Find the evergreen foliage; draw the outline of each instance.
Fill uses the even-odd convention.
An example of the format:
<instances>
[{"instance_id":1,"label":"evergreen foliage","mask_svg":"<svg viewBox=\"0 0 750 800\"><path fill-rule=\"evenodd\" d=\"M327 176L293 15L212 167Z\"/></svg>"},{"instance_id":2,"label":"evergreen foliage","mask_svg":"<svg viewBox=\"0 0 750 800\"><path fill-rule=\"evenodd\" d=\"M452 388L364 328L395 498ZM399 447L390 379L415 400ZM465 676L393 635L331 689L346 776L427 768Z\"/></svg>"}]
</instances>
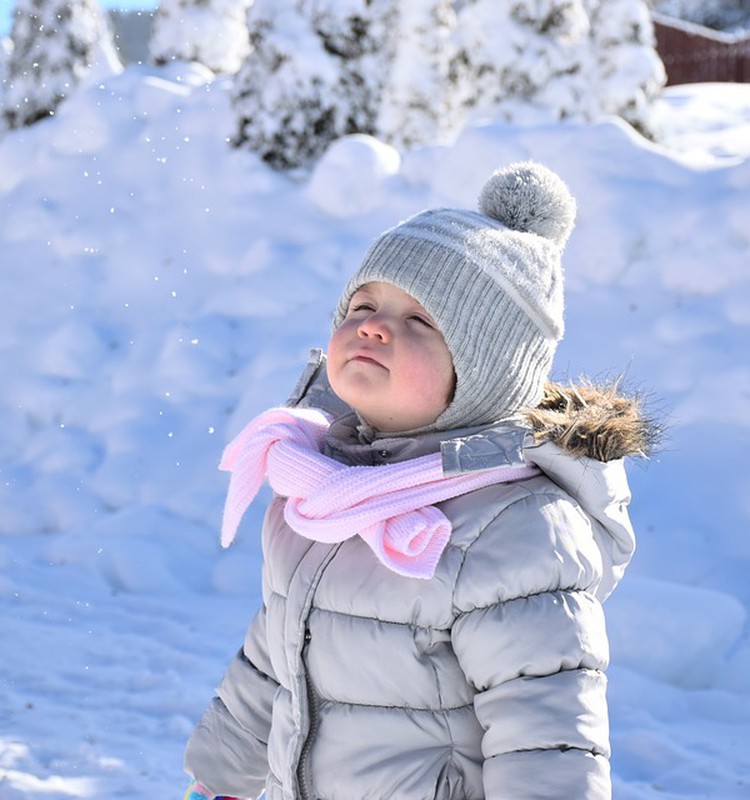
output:
<instances>
[{"instance_id":1,"label":"evergreen foliage","mask_svg":"<svg viewBox=\"0 0 750 800\"><path fill-rule=\"evenodd\" d=\"M249 147L275 168L292 168L305 165L317 158L332 140L348 133L373 133L390 52L387 34L395 0L256 0L248 14L251 50L235 79L233 101L238 121L235 145Z\"/></svg>"},{"instance_id":2,"label":"evergreen foliage","mask_svg":"<svg viewBox=\"0 0 750 800\"><path fill-rule=\"evenodd\" d=\"M620 116L646 135L651 135L654 126L651 120L653 101L666 81L664 68L655 48L655 38L649 8L639 0L587 0L591 24L590 47L582 75L585 79L583 87L593 100L584 116L589 120L605 114L614 114Z\"/></svg>"},{"instance_id":3,"label":"evergreen foliage","mask_svg":"<svg viewBox=\"0 0 750 800\"><path fill-rule=\"evenodd\" d=\"M378 136L398 147L406 147L439 139L456 131L458 120L451 114L449 73L450 65L450 40L455 31L456 19L451 0L412 0L400 4L397 17L394 53L387 70L388 78L383 89L377 123Z\"/></svg>"},{"instance_id":4,"label":"evergreen foliage","mask_svg":"<svg viewBox=\"0 0 750 800\"><path fill-rule=\"evenodd\" d=\"M155 15L149 48L152 61L157 64L164 64L174 60L195 61L203 64L216 73L232 73L237 71L249 50L249 40L246 22L246 13L253 0L161 0Z\"/></svg>"},{"instance_id":5,"label":"evergreen foliage","mask_svg":"<svg viewBox=\"0 0 750 800\"><path fill-rule=\"evenodd\" d=\"M545 116L553 120L575 118L591 121L604 114L620 114L643 130L649 129L649 104L664 83L664 69L657 55L649 9L644 0L464 0L459 11L451 73L454 86L454 101L470 120L490 117L515 122L534 121Z\"/></svg>"},{"instance_id":6,"label":"evergreen foliage","mask_svg":"<svg viewBox=\"0 0 750 800\"><path fill-rule=\"evenodd\" d=\"M30 125L54 113L58 106L72 91L93 64L101 47L101 40L105 38L112 49L111 34L105 18L94 0L19 0L13 20L11 35L13 46L6 68L6 87L3 98L3 116L7 127L14 128Z\"/></svg>"},{"instance_id":7,"label":"evergreen foliage","mask_svg":"<svg viewBox=\"0 0 750 800\"><path fill-rule=\"evenodd\" d=\"M649 132L651 102L664 83L664 70L655 50L653 29L646 0L388 0L255 0L248 13L251 49L235 79L233 99L237 121L236 145L254 150L272 166L282 169L303 167L316 160L332 140L349 133L368 133L401 148L455 136L465 125L482 118L521 123L574 118L589 121L611 114L620 115L644 132Z\"/></svg>"}]
</instances>

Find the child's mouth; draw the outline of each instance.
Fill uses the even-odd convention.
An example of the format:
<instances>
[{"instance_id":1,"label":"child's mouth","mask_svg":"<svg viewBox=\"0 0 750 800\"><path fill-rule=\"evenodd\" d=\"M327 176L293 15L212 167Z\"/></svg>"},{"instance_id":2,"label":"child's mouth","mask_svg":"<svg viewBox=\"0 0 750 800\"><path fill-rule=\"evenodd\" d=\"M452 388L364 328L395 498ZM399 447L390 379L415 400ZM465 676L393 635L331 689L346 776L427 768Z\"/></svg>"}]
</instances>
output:
<instances>
[{"instance_id":1,"label":"child's mouth","mask_svg":"<svg viewBox=\"0 0 750 800\"><path fill-rule=\"evenodd\" d=\"M362 363L368 363L379 367L385 369L384 365L372 357L365 354L358 354L353 356L352 360Z\"/></svg>"}]
</instances>

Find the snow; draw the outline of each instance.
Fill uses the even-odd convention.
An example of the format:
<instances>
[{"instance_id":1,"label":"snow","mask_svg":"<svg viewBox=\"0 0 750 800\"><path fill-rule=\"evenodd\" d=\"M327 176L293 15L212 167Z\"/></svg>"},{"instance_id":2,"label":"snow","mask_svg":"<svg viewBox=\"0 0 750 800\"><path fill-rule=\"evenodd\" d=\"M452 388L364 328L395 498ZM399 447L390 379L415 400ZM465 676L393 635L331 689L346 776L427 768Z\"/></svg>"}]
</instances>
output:
<instances>
[{"instance_id":1,"label":"snow","mask_svg":"<svg viewBox=\"0 0 750 800\"><path fill-rule=\"evenodd\" d=\"M663 451L649 463L630 467L639 551L622 585L608 603L613 665L609 673L615 795L620 800L746 799L750 794L750 581L750 466L750 364L750 204L750 86L683 86L666 89L659 111L660 143L649 143L614 118L596 124L478 125L450 145L429 146L402 155L367 136L336 141L309 178L276 174L252 154L231 149L230 81L178 62L164 69L135 66L80 87L53 118L0 139L0 415L0 615L5 646L0 664L0 799L7 800L179 797L186 781L180 765L186 739L241 637L259 596L258 528L264 498L252 507L233 548L222 552L217 532L227 477L216 469L223 445L256 413L287 398L311 346L325 345L337 295L374 235L422 207L445 204L472 205L489 171L514 159L537 158L559 171L578 197L580 217L567 252L567 332L556 362L556 378L623 376L670 426Z\"/></svg>"},{"instance_id":2,"label":"snow","mask_svg":"<svg viewBox=\"0 0 750 800\"><path fill-rule=\"evenodd\" d=\"M359 216L377 207L384 200L384 189L390 176L398 174L402 159L397 149L369 135L353 134L334 141L319 160L312 171L307 189L308 198L321 210L334 217L350 217Z\"/></svg>"},{"instance_id":3,"label":"snow","mask_svg":"<svg viewBox=\"0 0 750 800\"><path fill-rule=\"evenodd\" d=\"M745 0L655 0L654 9L660 13L694 25L701 25L729 35L746 36L750 30L750 11Z\"/></svg>"},{"instance_id":4,"label":"snow","mask_svg":"<svg viewBox=\"0 0 750 800\"><path fill-rule=\"evenodd\" d=\"M209 4L192 2L188 0L161 0L154 18L149 44L150 60L156 63L167 63L173 59L195 60L218 72L234 73L238 70L250 47L245 17L250 0L223 0Z\"/></svg>"}]
</instances>

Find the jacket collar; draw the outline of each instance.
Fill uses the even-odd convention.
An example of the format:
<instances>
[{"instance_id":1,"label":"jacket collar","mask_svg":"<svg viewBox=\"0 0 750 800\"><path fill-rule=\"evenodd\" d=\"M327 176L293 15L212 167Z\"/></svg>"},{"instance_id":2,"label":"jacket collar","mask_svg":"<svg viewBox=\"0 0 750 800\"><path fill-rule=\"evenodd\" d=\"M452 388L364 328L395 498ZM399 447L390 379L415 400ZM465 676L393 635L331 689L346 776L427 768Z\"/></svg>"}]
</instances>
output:
<instances>
[{"instance_id":1,"label":"jacket collar","mask_svg":"<svg viewBox=\"0 0 750 800\"><path fill-rule=\"evenodd\" d=\"M523 454L524 441L530 430L517 419L504 420L489 426L472 427L448 431L437 431L408 436L389 436L362 424L356 414L350 411L334 420L326 438L325 453L338 461L355 465L368 465L399 462L438 452L442 455L444 475L451 476L502 466L520 467L526 463Z\"/></svg>"}]
</instances>

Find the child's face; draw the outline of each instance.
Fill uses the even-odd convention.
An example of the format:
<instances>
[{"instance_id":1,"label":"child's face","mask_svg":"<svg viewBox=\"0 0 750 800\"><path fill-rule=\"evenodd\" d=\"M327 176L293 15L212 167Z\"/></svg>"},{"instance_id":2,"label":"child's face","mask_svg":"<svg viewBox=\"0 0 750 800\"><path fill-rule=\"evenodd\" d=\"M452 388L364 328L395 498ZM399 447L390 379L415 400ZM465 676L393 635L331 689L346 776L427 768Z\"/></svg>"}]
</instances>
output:
<instances>
[{"instance_id":1,"label":"child's face","mask_svg":"<svg viewBox=\"0 0 750 800\"><path fill-rule=\"evenodd\" d=\"M358 412L372 427L383 432L408 430L426 425L434 421L448 405L453 393L455 379L451 356L441 333L423 306L407 293L390 284L374 282L361 287L351 298L347 315L329 341L327 370L330 383L337 395Z\"/></svg>"}]
</instances>

